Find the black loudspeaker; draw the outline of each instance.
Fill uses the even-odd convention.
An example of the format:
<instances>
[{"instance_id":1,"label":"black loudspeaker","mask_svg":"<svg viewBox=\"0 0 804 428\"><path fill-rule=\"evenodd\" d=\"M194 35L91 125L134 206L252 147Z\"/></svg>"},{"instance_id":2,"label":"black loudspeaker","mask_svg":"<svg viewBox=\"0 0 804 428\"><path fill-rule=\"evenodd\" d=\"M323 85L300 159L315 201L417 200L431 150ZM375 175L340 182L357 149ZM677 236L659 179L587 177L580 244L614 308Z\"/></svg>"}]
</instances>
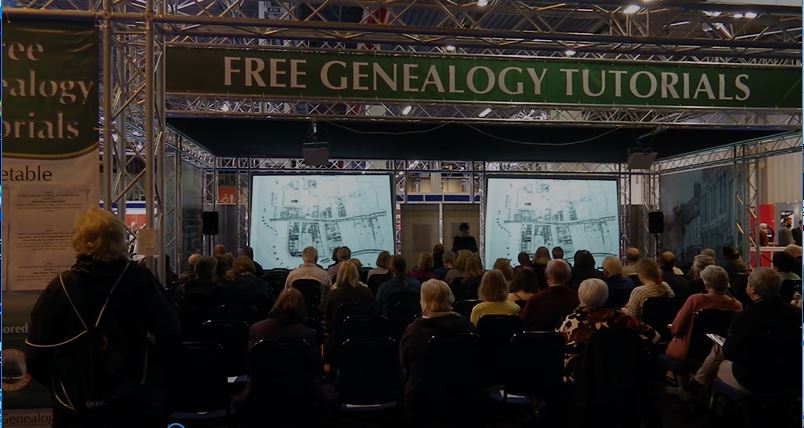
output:
<instances>
[{"instance_id":1,"label":"black loudspeaker","mask_svg":"<svg viewBox=\"0 0 804 428\"><path fill-rule=\"evenodd\" d=\"M664 215L662 211L656 211L654 212L649 212L648 214L649 232L653 234L660 234L664 232Z\"/></svg>"},{"instance_id":2,"label":"black loudspeaker","mask_svg":"<svg viewBox=\"0 0 804 428\"><path fill-rule=\"evenodd\" d=\"M203 211L202 214L202 227L204 235L217 235L219 232L219 216L217 211Z\"/></svg>"}]
</instances>

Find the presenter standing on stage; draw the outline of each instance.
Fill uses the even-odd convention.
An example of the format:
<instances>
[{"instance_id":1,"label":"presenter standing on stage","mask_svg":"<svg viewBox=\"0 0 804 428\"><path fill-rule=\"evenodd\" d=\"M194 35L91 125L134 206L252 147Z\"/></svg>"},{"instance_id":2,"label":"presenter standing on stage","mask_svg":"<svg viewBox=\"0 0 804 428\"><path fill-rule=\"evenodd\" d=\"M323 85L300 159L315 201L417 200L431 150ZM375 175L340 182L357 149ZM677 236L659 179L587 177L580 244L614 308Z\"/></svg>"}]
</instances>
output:
<instances>
[{"instance_id":1,"label":"presenter standing on stage","mask_svg":"<svg viewBox=\"0 0 804 428\"><path fill-rule=\"evenodd\" d=\"M478 247L477 242L475 238L469 234L469 227L468 223L461 223L459 227L459 235L454 237L453 242L452 251L456 253L461 250L468 250L474 253L478 253Z\"/></svg>"}]
</instances>

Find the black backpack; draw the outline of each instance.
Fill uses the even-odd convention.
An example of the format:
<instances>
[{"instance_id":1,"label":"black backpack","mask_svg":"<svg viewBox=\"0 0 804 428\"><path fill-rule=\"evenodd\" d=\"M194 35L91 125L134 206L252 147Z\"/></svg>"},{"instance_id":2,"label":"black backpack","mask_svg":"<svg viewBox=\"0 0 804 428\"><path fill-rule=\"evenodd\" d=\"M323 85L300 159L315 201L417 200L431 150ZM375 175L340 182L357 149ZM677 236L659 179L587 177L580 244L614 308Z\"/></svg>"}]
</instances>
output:
<instances>
[{"instance_id":1,"label":"black backpack","mask_svg":"<svg viewBox=\"0 0 804 428\"><path fill-rule=\"evenodd\" d=\"M108 305L118 285L127 272L129 264L127 264L111 288L93 324L89 324L83 319L69 293L61 274L59 279L62 289L76 316L85 330L71 338L57 344L39 345L29 343L29 346L49 349L53 352L51 384L54 399L62 406L77 414L88 414L98 410L107 409L114 404L127 399L138 385L144 383L147 365L143 364L143 374L140 380L134 381L124 372L125 356L117 344L118 339L103 326L103 318ZM145 357L147 362L147 345Z\"/></svg>"}]
</instances>

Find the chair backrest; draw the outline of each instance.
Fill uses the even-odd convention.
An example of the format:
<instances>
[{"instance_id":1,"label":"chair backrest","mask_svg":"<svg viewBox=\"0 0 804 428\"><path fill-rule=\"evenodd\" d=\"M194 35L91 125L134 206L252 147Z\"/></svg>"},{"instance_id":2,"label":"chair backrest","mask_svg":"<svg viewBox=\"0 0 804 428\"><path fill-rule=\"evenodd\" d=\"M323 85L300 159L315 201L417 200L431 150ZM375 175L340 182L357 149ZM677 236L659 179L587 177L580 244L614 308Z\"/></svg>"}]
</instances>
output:
<instances>
[{"instance_id":1,"label":"chair backrest","mask_svg":"<svg viewBox=\"0 0 804 428\"><path fill-rule=\"evenodd\" d=\"M409 324L413 322L421 313L420 296L418 293L406 292L397 292L389 296L385 312L388 322L388 334L394 338L399 338L405 330Z\"/></svg>"},{"instance_id":2,"label":"chair backrest","mask_svg":"<svg viewBox=\"0 0 804 428\"><path fill-rule=\"evenodd\" d=\"M300 279L292 282L291 286L301 292L305 300L308 311L308 317L313 318L319 318L317 315L317 309L321 302L321 283L312 279Z\"/></svg>"},{"instance_id":3,"label":"chair backrest","mask_svg":"<svg viewBox=\"0 0 804 428\"><path fill-rule=\"evenodd\" d=\"M248 303L224 303L226 304L219 305L214 314L214 319L227 320L239 320L244 321L249 325L263 319L267 316L267 313L260 313L255 305Z\"/></svg>"},{"instance_id":4,"label":"chair backrest","mask_svg":"<svg viewBox=\"0 0 804 428\"><path fill-rule=\"evenodd\" d=\"M391 273L385 274L375 274L371 276L368 280L367 284L371 291L376 296L379 290L380 286L384 283L388 281L393 277Z\"/></svg>"},{"instance_id":5,"label":"chair backrest","mask_svg":"<svg viewBox=\"0 0 804 428\"><path fill-rule=\"evenodd\" d=\"M780 295L784 301L789 302L793 300L795 292L801 292L802 284L802 280L787 279L782 281L780 289Z\"/></svg>"},{"instance_id":6,"label":"chair backrest","mask_svg":"<svg viewBox=\"0 0 804 428\"><path fill-rule=\"evenodd\" d=\"M434 335L427 343L418 359L414 369L418 371L417 377L421 382L417 389L422 396L416 398L416 402L426 400L429 406L438 407L438 402L445 402L453 405L460 404L463 398L471 395L482 388L483 373L480 358L480 338L476 334L470 333L447 336Z\"/></svg>"},{"instance_id":7,"label":"chair backrest","mask_svg":"<svg viewBox=\"0 0 804 428\"><path fill-rule=\"evenodd\" d=\"M606 304L606 307L615 309L624 307L629 300L632 288L615 288L613 289L609 289L609 297Z\"/></svg>"},{"instance_id":8,"label":"chair backrest","mask_svg":"<svg viewBox=\"0 0 804 428\"><path fill-rule=\"evenodd\" d=\"M263 276L263 280L267 282L274 292L274 295L277 296L281 292L284 287L286 278L288 274L285 272L278 272L274 270L266 272Z\"/></svg>"},{"instance_id":9,"label":"chair backrest","mask_svg":"<svg viewBox=\"0 0 804 428\"><path fill-rule=\"evenodd\" d=\"M274 297L258 293L254 293L250 294L240 294L229 296L226 299L225 303L240 305L253 306L256 311L256 319L251 321L250 324L252 323L266 318L270 309L272 308L275 301Z\"/></svg>"},{"instance_id":10,"label":"chair backrest","mask_svg":"<svg viewBox=\"0 0 804 428\"><path fill-rule=\"evenodd\" d=\"M469 318L474 307L483 301L476 299L470 299L468 300L461 300L456 302L454 306L454 310L458 313L465 317Z\"/></svg>"},{"instance_id":11,"label":"chair backrest","mask_svg":"<svg viewBox=\"0 0 804 428\"><path fill-rule=\"evenodd\" d=\"M731 322L736 311L728 310L708 309L697 311L693 316L691 333L687 356L687 362L693 367L699 367L711 350L713 343L706 335L711 333L726 337Z\"/></svg>"},{"instance_id":12,"label":"chair backrest","mask_svg":"<svg viewBox=\"0 0 804 428\"><path fill-rule=\"evenodd\" d=\"M751 303L751 299L747 296L746 291L746 285L747 287L749 273L745 272L741 272L734 275L734 276L731 280L732 282L729 287L733 296L741 302L745 307Z\"/></svg>"},{"instance_id":13,"label":"chair backrest","mask_svg":"<svg viewBox=\"0 0 804 428\"><path fill-rule=\"evenodd\" d=\"M681 304L677 298L663 297L652 297L644 300L642 312L642 321L649 325L661 335L663 340L669 340L671 335L668 325L672 323L677 313L680 308Z\"/></svg>"},{"instance_id":14,"label":"chair backrest","mask_svg":"<svg viewBox=\"0 0 804 428\"><path fill-rule=\"evenodd\" d=\"M379 317L379 312L375 305L362 303L344 303L339 305L336 309L332 330L337 331L341 329L346 318L350 316L375 316Z\"/></svg>"},{"instance_id":15,"label":"chair backrest","mask_svg":"<svg viewBox=\"0 0 804 428\"><path fill-rule=\"evenodd\" d=\"M634 273L636 274L632 274L628 275L628 279L629 277L633 282L635 287L643 285L639 278L638 274Z\"/></svg>"},{"instance_id":16,"label":"chair backrest","mask_svg":"<svg viewBox=\"0 0 804 428\"><path fill-rule=\"evenodd\" d=\"M530 396L547 396L557 391L562 383L564 347L565 349L564 339L556 332L546 331L528 331L514 333L505 349L505 368L503 380L506 392L510 394Z\"/></svg>"},{"instance_id":17,"label":"chair backrest","mask_svg":"<svg viewBox=\"0 0 804 428\"><path fill-rule=\"evenodd\" d=\"M258 403L266 403L270 401L272 405L291 404L297 400L302 401L310 396L316 386L316 380L321 374L320 358L317 358L317 352L307 340L281 341L273 341L263 340L254 345L249 355L251 391L248 398Z\"/></svg>"},{"instance_id":18,"label":"chair backrest","mask_svg":"<svg viewBox=\"0 0 804 428\"><path fill-rule=\"evenodd\" d=\"M201 342L186 342L181 345L176 363L171 373L171 388L169 398L170 407L174 410L184 412L199 412L216 410L226 408L229 404L229 398L227 392L227 377L225 371L225 359L223 347L219 343Z\"/></svg>"},{"instance_id":19,"label":"chair backrest","mask_svg":"<svg viewBox=\"0 0 804 428\"><path fill-rule=\"evenodd\" d=\"M477 325L477 332L484 344L489 345L500 345L500 348L504 347L510 340L514 334L522 329L522 323L520 318L515 315L485 315L480 318Z\"/></svg>"},{"instance_id":20,"label":"chair backrest","mask_svg":"<svg viewBox=\"0 0 804 428\"><path fill-rule=\"evenodd\" d=\"M370 268L365 267L361 267L359 273L359 277L361 282L367 285L368 275Z\"/></svg>"},{"instance_id":21,"label":"chair backrest","mask_svg":"<svg viewBox=\"0 0 804 428\"><path fill-rule=\"evenodd\" d=\"M224 360L225 371L227 376L239 376L247 373L247 353L249 329L249 325L243 320L209 320L204 322L201 328L201 335L204 341L221 344L224 354Z\"/></svg>"},{"instance_id":22,"label":"chair backrest","mask_svg":"<svg viewBox=\"0 0 804 428\"><path fill-rule=\"evenodd\" d=\"M340 347L338 355L338 370L336 380L339 401L343 404L351 404L362 405L381 404L399 400L401 391L401 372L398 355L399 351L398 342L390 337L376 337L374 338L354 338L346 340Z\"/></svg>"}]
</instances>

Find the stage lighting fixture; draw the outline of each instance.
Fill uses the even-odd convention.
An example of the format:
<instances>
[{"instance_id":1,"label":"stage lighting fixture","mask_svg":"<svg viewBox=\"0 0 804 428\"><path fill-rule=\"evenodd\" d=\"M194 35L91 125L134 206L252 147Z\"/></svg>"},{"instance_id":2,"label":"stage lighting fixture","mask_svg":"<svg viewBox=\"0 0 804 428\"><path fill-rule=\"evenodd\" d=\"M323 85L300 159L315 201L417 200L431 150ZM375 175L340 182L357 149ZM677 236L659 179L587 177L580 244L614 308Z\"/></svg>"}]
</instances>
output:
<instances>
[{"instance_id":1,"label":"stage lighting fixture","mask_svg":"<svg viewBox=\"0 0 804 428\"><path fill-rule=\"evenodd\" d=\"M456 47L453 45L446 45L445 49L449 52L453 52L456 51Z\"/></svg>"},{"instance_id":2,"label":"stage lighting fixture","mask_svg":"<svg viewBox=\"0 0 804 428\"><path fill-rule=\"evenodd\" d=\"M311 133L307 141L302 144L302 152L304 163L311 166L321 166L326 164L329 159L329 146L327 142L320 141L317 134L317 126L315 122L311 122Z\"/></svg>"},{"instance_id":3,"label":"stage lighting fixture","mask_svg":"<svg viewBox=\"0 0 804 428\"><path fill-rule=\"evenodd\" d=\"M577 52L575 50L571 49L568 49L564 51L565 56L571 57L575 55L576 55Z\"/></svg>"},{"instance_id":4,"label":"stage lighting fixture","mask_svg":"<svg viewBox=\"0 0 804 428\"><path fill-rule=\"evenodd\" d=\"M623 13L626 14L633 14L637 13L640 9L640 5L632 4L627 6L623 9Z\"/></svg>"},{"instance_id":5,"label":"stage lighting fixture","mask_svg":"<svg viewBox=\"0 0 804 428\"><path fill-rule=\"evenodd\" d=\"M656 158L658 153L649 148L637 147L639 148L633 148L628 150L628 159L627 164L629 169L644 170L649 169Z\"/></svg>"},{"instance_id":6,"label":"stage lighting fixture","mask_svg":"<svg viewBox=\"0 0 804 428\"><path fill-rule=\"evenodd\" d=\"M488 5L488 0L478 0L477 2L477 6L480 7L484 7Z\"/></svg>"},{"instance_id":7,"label":"stage lighting fixture","mask_svg":"<svg viewBox=\"0 0 804 428\"><path fill-rule=\"evenodd\" d=\"M744 17L748 19L753 19L757 17L759 15L755 12L749 11L744 14Z\"/></svg>"},{"instance_id":8,"label":"stage lighting fixture","mask_svg":"<svg viewBox=\"0 0 804 428\"><path fill-rule=\"evenodd\" d=\"M492 111L492 109L490 108L485 108L485 109L481 111L478 115L480 118L484 118L489 115Z\"/></svg>"},{"instance_id":9,"label":"stage lighting fixture","mask_svg":"<svg viewBox=\"0 0 804 428\"><path fill-rule=\"evenodd\" d=\"M413 107L409 105L405 107L404 107L402 111L402 115L407 115L411 112Z\"/></svg>"}]
</instances>

